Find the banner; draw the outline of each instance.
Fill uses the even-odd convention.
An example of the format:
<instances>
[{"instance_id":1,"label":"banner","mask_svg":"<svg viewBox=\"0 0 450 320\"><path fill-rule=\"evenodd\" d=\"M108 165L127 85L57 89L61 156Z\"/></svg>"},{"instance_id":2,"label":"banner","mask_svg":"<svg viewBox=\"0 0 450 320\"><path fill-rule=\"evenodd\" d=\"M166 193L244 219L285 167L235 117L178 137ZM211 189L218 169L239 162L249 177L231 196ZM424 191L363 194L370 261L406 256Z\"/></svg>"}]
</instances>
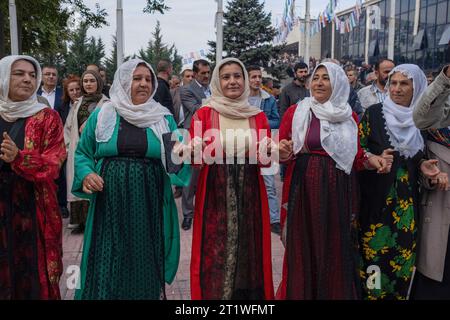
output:
<instances>
[{"instance_id":1,"label":"banner","mask_svg":"<svg viewBox=\"0 0 450 320\"><path fill-rule=\"evenodd\" d=\"M381 11L379 6L377 5L372 5L367 8L367 14L369 18L369 29L375 30L377 29L381 29Z\"/></svg>"}]
</instances>

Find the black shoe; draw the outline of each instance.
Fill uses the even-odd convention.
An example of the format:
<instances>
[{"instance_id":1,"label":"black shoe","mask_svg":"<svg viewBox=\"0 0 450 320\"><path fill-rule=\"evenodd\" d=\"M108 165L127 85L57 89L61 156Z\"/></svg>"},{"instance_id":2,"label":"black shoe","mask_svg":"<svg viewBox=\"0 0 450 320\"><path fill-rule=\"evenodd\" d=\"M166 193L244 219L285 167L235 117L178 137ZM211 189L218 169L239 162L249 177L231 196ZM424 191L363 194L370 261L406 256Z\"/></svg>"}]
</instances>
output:
<instances>
[{"instance_id":1,"label":"black shoe","mask_svg":"<svg viewBox=\"0 0 450 320\"><path fill-rule=\"evenodd\" d=\"M275 223L271 224L271 232L272 232L278 235L281 235L281 227L280 223Z\"/></svg>"},{"instance_id":2,"label":"black shoe","mask_svg":"<svg viewBox=\"0 0 450 320\"><path fill-rule=\"evenodd\" d=\"M192 222L192 218L184 218L182 224L182 229L185 230L189 230L191 228Z\"/></svg>"},{"instance_id":3,"label":"black shoe","mask_svg":"<svg viewBox=\"0 0 450 320\"><path fill-rule=\"evenodd\" d=\"M67 208L65 207L60 207L61 215L63 219L65 219L69 217L69 212Z\"/></svg>"},{"instance_id":4,"label":"black shoe","mask_svg":"<svg viewBox=\"0 0 450 320\"><path fill-rule=\"evenodd\" d=\"M85 229L85 228L84 224L80 224L80 225L71 231L72 236L73 235L76 235L83 234Z\"/></svg>"},{"instance_id":5,"label":"black shoe","mask_svg":"<svg viewBox=\"0 0 450 320\"><path fill-rule=\"evenodd\" d=\"M182 188L175 188L174 197L176 199L181 197L182 195Z\"/></svg>"}]
</instances>

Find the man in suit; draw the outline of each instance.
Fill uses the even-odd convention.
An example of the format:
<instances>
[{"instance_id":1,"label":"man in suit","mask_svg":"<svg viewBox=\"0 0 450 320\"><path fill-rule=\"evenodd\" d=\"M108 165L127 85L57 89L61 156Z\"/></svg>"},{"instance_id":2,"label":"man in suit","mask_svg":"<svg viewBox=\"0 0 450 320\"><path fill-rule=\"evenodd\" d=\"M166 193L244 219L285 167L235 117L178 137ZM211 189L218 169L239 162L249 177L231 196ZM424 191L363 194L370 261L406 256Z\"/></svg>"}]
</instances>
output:
<instances>
[{"instance_id":1,"label":"man in suit","mask_svg":"<svg viewBox=\"0 0 450 320\"><path fill-rule=\"evenodd\" d=\"M43 84L37 93L38 97L38 100L46 100L48 105L60 114L60 110L63 106L62 96L63 94L63 89L57 86L58 78L58 73L56 67L49 65L45 65L42 69L42 78ZM63 218L67 218L69 214L67 207L67 195L64 165L61 170L60 174L56 182L58 186L58 190L57 194L58 198L58 203L60 207L61 213Z\"/></svg>"},{"instance_id":2,"label":"man in suit","mask_svg":"<svg viewBox=\"0 0 450 320\"><path fill-rule=\"evenodd\" d=\"M194 79L192 80L190 84L180 87L180 94L184 115L184 128L189 129L190 127L192 116L202 105L202 101L211 95L209 85L211 68L208 61L202 59L194 61L193 66ZM193 169L190 185L184 188L183 187L182 202L183 220L182 227L185 231L191 229L194 206L194 198L196 190L199 173L199 169Z\"/></svg>"},{"instance_id":3,"label":"man in suit","mask_svg":"<svg viewBox=\"0 0 450 320\"><path fill-rule=\"evenodd\" d=\"M37 95L44 97L49 103L49 106L57 111L62 105L62 98L63 92L62 88L57 86L58 78L58 73L56 67L48 65L43 67L42 72L42 78L43 84L39 90L38 89Z\"/></svg>"}]
</instances>

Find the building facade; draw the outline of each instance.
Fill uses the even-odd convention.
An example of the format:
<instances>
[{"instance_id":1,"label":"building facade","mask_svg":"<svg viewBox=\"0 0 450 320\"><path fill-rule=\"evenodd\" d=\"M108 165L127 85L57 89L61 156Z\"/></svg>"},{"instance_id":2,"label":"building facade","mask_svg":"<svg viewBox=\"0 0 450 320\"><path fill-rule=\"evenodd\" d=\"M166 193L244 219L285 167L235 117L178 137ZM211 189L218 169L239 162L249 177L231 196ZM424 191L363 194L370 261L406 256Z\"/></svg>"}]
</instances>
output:
<instances>
[{"instance_id":1,"label":"building facade","mask_svg":"<svg viewBox=\"0 0 450 320\"><path fill-rule=\"evenodd\" d=\"M450 63L450 0L420 0L419 22L417 35L413 35L416 4L416 0L396 0L395 7L395 19L394 61L398 64L403 63L413 63L418 65L423 69L427 71L437 70L445 64ZM352 31L343 33L334 30L334 53L331 48L332 38L332 23L322 30L322 48L321 52L322 58L334 56L334 58L341 60L351 60L358 64L362 63L365 59L366 33L366 11L364 6L359 20ZM383 0L379 1L368 1L368 5L375 5L379 7L380 17L380 22L377 29L369 29L368 59L369 63L373 63L380 58L388 56L388 39L389 21L391 0ZM347 10L337 14L340 19L344 19L349 15L351 10Z\"/></svg>"}]
</instances>

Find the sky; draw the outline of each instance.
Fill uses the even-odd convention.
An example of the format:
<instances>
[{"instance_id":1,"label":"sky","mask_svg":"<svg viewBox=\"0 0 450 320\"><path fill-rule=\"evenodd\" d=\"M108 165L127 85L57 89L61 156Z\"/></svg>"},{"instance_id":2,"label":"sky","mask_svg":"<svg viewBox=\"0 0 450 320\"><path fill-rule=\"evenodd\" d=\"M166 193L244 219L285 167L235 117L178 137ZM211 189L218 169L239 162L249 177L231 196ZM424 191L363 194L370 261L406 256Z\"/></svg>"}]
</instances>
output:
<instances>
[{"instance_id":1,"label":"sky","mask_svg":"<svg viewBox=\"0 0 450 320\"><path fill-rule=\"evenodd\" d=\"M198 51L202 49L208 51L207 40L215 40L215 13L217 9L217 2L213 0L166 0L166 4L172 8L163 15L158 13L150 14L142 12L146 2L145 0L123 0L125 55L130 55L138 52L140 48L145 48L155 29L156 21L160 21L163 38L163 42L170 45L174 43L180 55ZM116 25L116 0L85 0L84 2L91 8L95 8L95 3L99 3L102 8L106 9L108 15L107 20L110 25L97 29L89 28L88 36L100 37L106 45L105 52L109 57L112 47L112 37L115 33ZM265 11L272 14L272 20L274 25L276 18L281 21L285 0L265 0ZM327 7L328 0L313 0L311 6L311 17L314 18ZM356 0L338 0L337 12L355 5ZM304 11L305 1L296 0L296 15L304 18ZM224 11L228 1L224 0Z\"/></svg>"}]
</instances>

